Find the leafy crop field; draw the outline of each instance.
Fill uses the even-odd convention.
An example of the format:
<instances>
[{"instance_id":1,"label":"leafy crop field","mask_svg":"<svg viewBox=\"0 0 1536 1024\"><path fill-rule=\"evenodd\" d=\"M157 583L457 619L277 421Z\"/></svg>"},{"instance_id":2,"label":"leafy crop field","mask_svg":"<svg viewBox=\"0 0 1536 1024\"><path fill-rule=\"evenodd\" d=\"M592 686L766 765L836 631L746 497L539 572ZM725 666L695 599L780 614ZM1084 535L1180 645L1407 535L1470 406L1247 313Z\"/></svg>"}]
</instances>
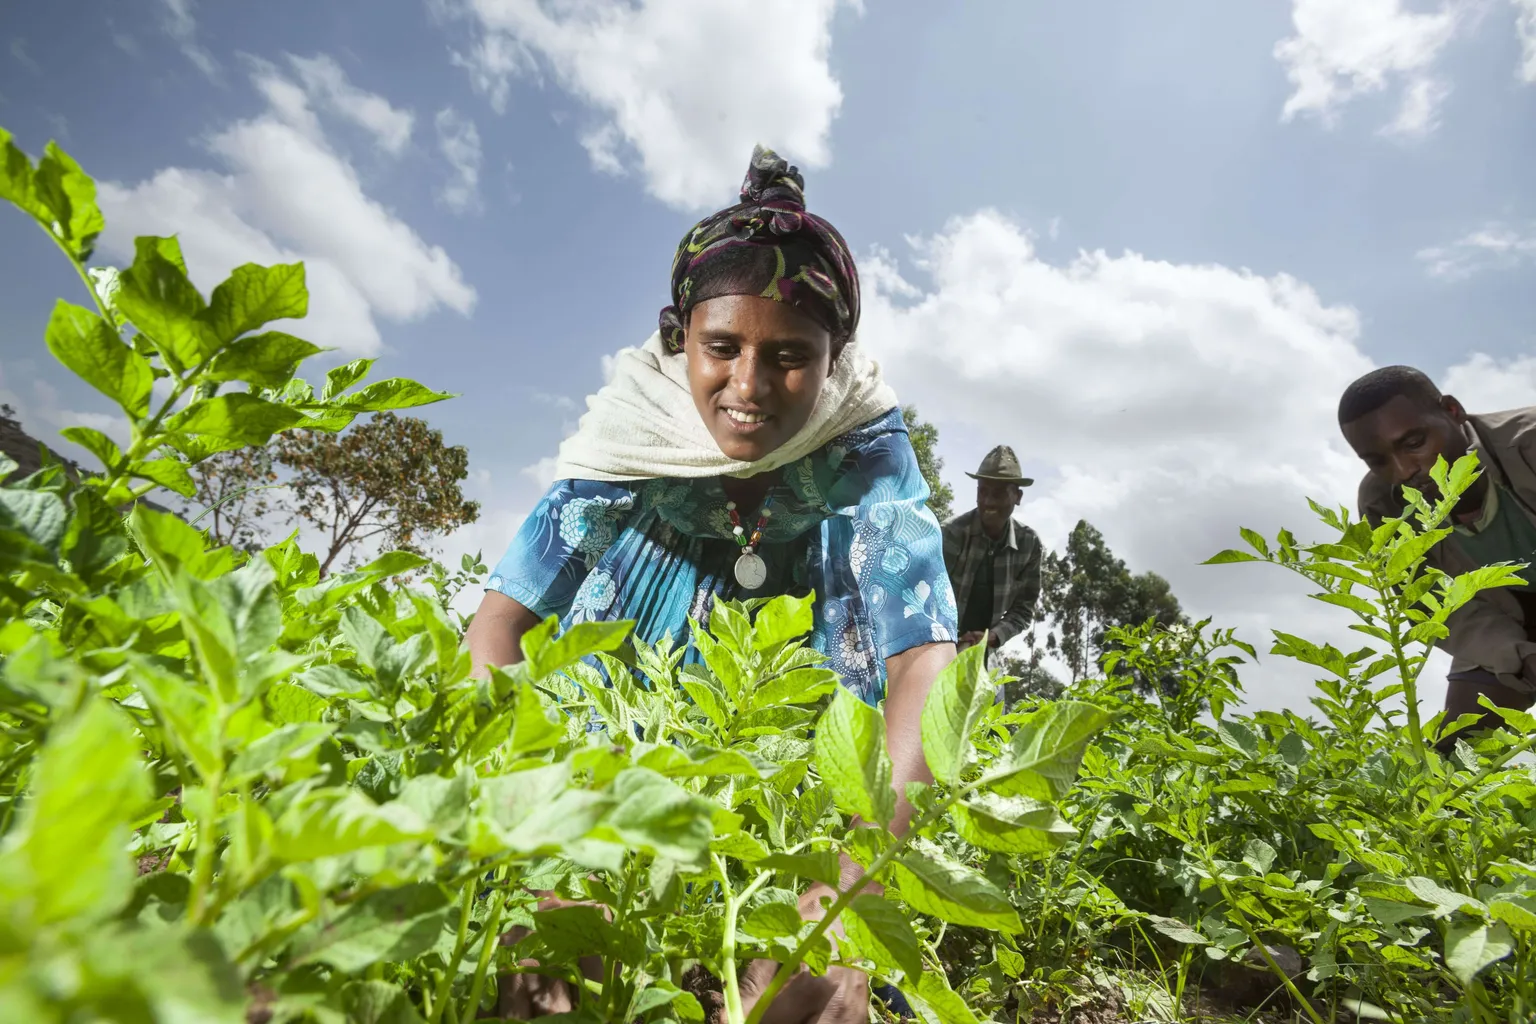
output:
<instances>
[{"instance_id":1,"label":"leafy crop field","mask_svg":"<svg viewBox=\"0 0 1536 1024\"><path fill-rule=\"evenodd\" d=\"M897 837L881 715L850 696L804 644L810 606L790 599L719 608L696 637L705 665L682 669L679 649L631 643L623 624L544 625L524 639L524 663L476 680L450 602L484 567L445 568L414 554L391 553L331 576L291 538L253 556L211 544L195 524L133 504L156 487L190 495L189 464L297 429L339 431L358 416L447 398L411 380L367 382L367 359L330 370L318 392L295 373L318 347L264 325L306 312L303 266L241 267L206 298L191 284L174 238L140 238L128 269L91 266L92 243L103 227L92 180L55 146L34 164L1 131L0 193L40 227L80 274L82 303L55 305L45 343L62 363L119 406L132 429L128 447L85 427L67 432L107 468L78 479L55 465L0 490L0 1021L461 1023L508 1017L512 977L531 972L568 982L575 1001L559 1024L760 1024L767 1000L744 1000L741 974L754 958L779 962L770 995L799 968L853 967L900 991L922 1021L1284 1019L1497 1022L1536 1014L1536 778L1520 756L1536 744L1536 718L1504 710L1504 728L1436 753L1443 723L1419 714L1415 683L1446 616L1480 588L1509 583L1516 566L1449 579L1422 569L1446 509L1477 472L1472 460L1439 470L1445 501L1376 528L1316 505L1326 544L1257 537L1212 561L1261 560L1300 574L1362 634L1360 651L1342 651L1277 632L1272 651L1314 666L1319 683L1308 713L1238 713L1238 668L1254 649L1215 627L1121 630L1102 679L1073 686L1065 698L1004 711L973 647L939 679L922 713L924 749L935 783L912 788L913 828ZM795 903L810 882L837 883L840 854L864 867L866 880L807 923ZM42 244L17 230L7 245Z\"/></svg>"}]
</instances>

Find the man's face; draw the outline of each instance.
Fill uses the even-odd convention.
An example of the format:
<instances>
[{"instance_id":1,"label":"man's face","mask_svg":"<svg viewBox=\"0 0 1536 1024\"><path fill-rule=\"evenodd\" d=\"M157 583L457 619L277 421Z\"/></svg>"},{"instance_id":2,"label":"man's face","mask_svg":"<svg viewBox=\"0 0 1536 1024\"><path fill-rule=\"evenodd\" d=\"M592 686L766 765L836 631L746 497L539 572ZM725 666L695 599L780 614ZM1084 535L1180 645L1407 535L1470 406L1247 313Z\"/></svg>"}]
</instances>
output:
<instances>
[{"instance_id":1,"label":"man's face","mask_svg":"<svg viewBox=\"0 0 1536 1024\"><path fill-rule=\"evenodd\" d=\"M1468 445L1463 428L1467 416L1458 401L1446 395L1439 405L1425 407L1406 396L1396 396L1374 411L1341 426L1345 438L1373 475L1393 488L1395 494L1405 485L1423 492L1428 500L1437 500L1439 493L1430 476L1430 470L1441 455L1450 465L1467 453Z\"/></svg>"},{"instance_id":2,"label":"man's face","mask_svg":"<svg viewBox=\"0 0 1536 1024\"><path fill-rule=\"evenodd\" d=\"M977 485L977 510L983 527L989 534L996 535L1001 533L1022 497L1022 486L1014 484L989 480L978 480Z\"/></svg>"}]
</instances>

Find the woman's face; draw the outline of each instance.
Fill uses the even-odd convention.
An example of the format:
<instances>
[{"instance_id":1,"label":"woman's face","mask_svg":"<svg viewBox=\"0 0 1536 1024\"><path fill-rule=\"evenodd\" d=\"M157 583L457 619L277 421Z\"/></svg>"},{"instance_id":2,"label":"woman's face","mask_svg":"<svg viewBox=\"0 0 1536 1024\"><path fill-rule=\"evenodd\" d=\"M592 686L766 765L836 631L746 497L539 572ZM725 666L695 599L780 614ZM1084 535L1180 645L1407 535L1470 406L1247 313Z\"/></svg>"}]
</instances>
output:
<instances>
[{"instance_id":1,"label":"woman's face","mask_svg":"<svg viewBox=\"0 0 1536 1024\"><path fill-rule=\"evenodd\" d=\"M809 317L780 302L755 296L723 296L704 301L691 309L684 337L690 387L698 411L724 455L742 462L756 461L788 442L808 421L831 369L831 333Z\"/></svg>"}]
</instances>

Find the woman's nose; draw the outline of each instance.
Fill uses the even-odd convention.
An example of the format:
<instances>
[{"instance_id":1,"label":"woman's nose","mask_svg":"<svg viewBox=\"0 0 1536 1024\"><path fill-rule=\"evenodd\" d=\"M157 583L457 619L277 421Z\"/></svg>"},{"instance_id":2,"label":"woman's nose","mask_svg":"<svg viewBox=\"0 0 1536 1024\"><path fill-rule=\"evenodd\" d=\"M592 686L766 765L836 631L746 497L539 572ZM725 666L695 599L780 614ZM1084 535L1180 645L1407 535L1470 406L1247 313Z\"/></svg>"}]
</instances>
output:
<instances>
[{"instance_id":1,"label":"woman's nose","mask_svg":"<svg viewBox=\"0 0 1536 1024\"><path fill-rule=\"evenodd\" d=\"M743 399L755 399L767 391L766 374L758 359L751 355L744 354L737 360L733 370L733 385Z\"/></svg>"}]
</instances>

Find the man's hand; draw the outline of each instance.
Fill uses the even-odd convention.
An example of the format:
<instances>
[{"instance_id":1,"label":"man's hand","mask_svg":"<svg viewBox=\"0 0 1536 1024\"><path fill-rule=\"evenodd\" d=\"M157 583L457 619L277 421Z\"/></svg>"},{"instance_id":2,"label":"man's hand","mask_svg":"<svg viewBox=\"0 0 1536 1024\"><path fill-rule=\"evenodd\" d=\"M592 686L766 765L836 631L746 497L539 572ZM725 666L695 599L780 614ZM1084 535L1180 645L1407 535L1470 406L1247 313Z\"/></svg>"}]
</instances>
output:
<instances>
[{"instance_id":1,"label":"man's hand","mask_svg":"<svg viewBox=\"0 0 1536 1024\"><path fill-rule=\"evenodd\" d=\"M868 976L852 968L832 967L822 977L816 977L803 964L779 992L762 1018L764 1024L866 1024L869 1016L870 988ZM773 960L753 960L739 977L743 1011L749 1015L781 965ZM809 889L799 900L800 914L807 920L819 920L826 914L820 900L834 901L837 894L831 887L818 883ZM833 943L842 933L840 922L834 922L827 932Z\"/></svg>"},{"instance_id":2,"label":"man's hand","mask_svg":"<svg viewBox=\"0 0 1536 1024\"><path fill-rule=\"evenodd\" d=\"M983 631L971 631L962 635L957 642L956 647L957 651L962 651L980 642L983 635Z\"/></svg>"}]
</instances>

